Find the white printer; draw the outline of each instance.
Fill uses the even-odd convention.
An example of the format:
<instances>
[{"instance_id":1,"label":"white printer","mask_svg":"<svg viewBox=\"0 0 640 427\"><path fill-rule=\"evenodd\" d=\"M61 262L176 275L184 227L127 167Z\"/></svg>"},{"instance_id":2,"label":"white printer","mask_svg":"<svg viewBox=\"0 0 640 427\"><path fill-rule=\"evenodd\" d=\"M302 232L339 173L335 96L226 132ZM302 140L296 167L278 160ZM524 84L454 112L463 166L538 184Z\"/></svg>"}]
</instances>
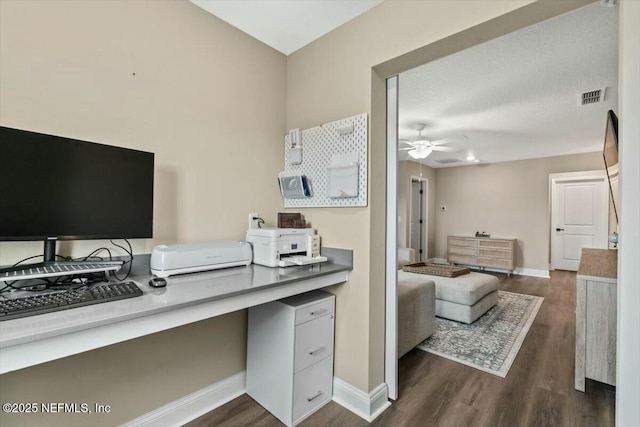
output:
<instances>
[{"instance_id":1,"label":"white printer","mask_svg":"<svg viewBox=\"0 0 640 427\"><path fill-rule=\"evenodd\" d=\"M311 264L327 261L326 257L320 256L320 237L315 234L315 229L303 228L258 228L247 230L246 239L253 247L253 263L271 267L282 267Z\"/></svg>"},{"instance_id":2,"label":"white printer","mask_svg":"<svg viewBox=\"0 0 640 427\"><path fill-rule=\"evenodd\" d=\"M155 246L152 251L150 265L152 274L163 277L179 274L205 271L237 266L246 266L252 263L252 248L247 242L231 241L211 241L213 242L193 243Z\"/></svg>"}]
</instances>

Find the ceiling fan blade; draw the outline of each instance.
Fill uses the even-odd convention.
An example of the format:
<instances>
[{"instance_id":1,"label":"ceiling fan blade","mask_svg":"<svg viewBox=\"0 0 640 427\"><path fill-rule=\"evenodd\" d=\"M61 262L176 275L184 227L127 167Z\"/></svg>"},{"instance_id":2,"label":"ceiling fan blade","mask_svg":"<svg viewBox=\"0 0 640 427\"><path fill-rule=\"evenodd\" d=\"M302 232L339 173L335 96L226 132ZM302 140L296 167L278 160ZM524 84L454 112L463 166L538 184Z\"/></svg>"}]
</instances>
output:
<instances>
[{"instance_id":1,"label":"ceiling fan blade","mask_svg":"<svg viewBox=\"0 0 640 427\"><path fill-rule=\"evenodd\" d=\"M416 148L412 147L407 147L403 148L399 148L398 150L403 151L409 150L413 150Z\"/></svg>"},{"instance_id":2,"label":"ceiling fan blade","mask_svg":"<svg viewBox=\"0 0 640 427\"><path fill-rule=\"evenodd\" d=\"M435 145L439 145L458 140L468 139L469 138L465 135L457 135L459 136L454 136L436 140L431 141L431 144Z\"/></svg>"},{"instance_id":3,"label":"ceiling fan blade","mask_svg":"<svg viewBox=\"0 0 640 427\"><path fill-rule=\"evenodd\" d=\"M439 146L432 146L431 149L435 151L446 152L450 152L457 151L457 149L451 147Z\"/></svg>"},{"instance_id":4,"label":"ceiling fan blade","mask_svg":"<svg viewBox=\"0 0 640 427\"><path fill-rule=\"evenodd\" d=\"M405 140L400 140L401 143L405 145L407 145L413 148L421 144L419 144L413 141Z\"/></svg>"}]
</instances>

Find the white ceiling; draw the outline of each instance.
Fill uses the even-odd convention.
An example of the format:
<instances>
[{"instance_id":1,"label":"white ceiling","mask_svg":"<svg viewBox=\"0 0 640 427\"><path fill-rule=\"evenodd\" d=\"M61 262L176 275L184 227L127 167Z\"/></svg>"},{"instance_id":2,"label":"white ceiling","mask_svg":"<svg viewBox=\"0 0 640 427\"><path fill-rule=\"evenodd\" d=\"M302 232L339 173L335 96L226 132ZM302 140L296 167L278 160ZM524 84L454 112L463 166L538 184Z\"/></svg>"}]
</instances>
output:
<instances>
[{"instance_id":1,"label":"white ceiling","mask_svg":"<svg viewBox=\"0 0 640 427\"><path fill-rule=\"evenodd\" d=\"M483 163L490 163L601 150L607 109L617 110L617 62L618 8L596 3L432 62L401 74L399 80L399 138L410 139L417 137L416 125L425 124L422 135L434 140L463 134L469 138L446 144L457 151L452 153L435 152L421 162L433 167L465 165L465 157L472 154ZM287 55L379 4L384 0L189 0L195 4ZM604 102L585 106L578 106L578 96L583 92L606 87ZM400 160L409 159L406 151L400 151Z\"/></svg>"},{"instance_id":2,"label":"white ceiling","mask_svg":"<svg viewBox=\"0 0 640 427\"><path fill-rule=\"evenodd\" d=\"M356 17L382 2L384 0L188 0L237 28L286 55L290 54Z\"/></svg>"},{"instance_id":3,"label":"white ceiling","mask_svg":"<svg viewBox=\"0 0 640 427\"><path fill-rule=\"evenodd\" d=\"M434 140L463 134L469 138L446 144L459 150L453 153L434 152L423 163L433 167L457 166L465 163L464 158L471 153L486 163L595 151L602 149L607 109L617 110L617 61L618 9L596 3L402 73L399 78L399 138L408 139L417 137L416 124L427 124L422 135ZM578 106L578 93L606 87L604 103ZM462 159L460 162L442 164L437 161ZM407 151L401 151L401 159L407 159Z\"/></svg>"}]
</instances>

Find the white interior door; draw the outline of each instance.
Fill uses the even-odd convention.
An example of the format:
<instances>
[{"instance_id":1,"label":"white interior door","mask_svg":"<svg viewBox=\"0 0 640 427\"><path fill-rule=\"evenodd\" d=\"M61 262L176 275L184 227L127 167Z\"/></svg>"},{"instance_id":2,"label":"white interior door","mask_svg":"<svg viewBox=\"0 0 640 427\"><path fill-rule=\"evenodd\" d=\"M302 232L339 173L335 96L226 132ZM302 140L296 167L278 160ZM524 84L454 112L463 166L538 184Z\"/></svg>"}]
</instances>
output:
<instances>
[{"instance_id":1,"label":"white interior door","mask_svg":"<svg viewBox=\"0 0 640 427\"><path fill-rule=\"evenodd\" d=\"M604 172L595 171L578 173L560 174L553 174L551 181L551 257L553 269L577 271L579 264L582 248L607 248L609 200L609 189Z\"/></svg>"}]
</instances>

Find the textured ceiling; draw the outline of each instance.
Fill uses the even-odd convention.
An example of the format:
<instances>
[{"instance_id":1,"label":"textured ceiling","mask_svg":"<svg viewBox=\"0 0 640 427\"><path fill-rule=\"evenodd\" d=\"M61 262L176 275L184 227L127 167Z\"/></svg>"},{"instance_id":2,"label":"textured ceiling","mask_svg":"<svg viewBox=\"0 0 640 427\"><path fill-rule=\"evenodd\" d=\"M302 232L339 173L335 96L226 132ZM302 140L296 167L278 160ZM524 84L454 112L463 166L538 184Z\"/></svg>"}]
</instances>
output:
<instances>
[{"instance_id":1,"label":"textured ceiling","mask_svg":"<svg viewBox=\"0 0 640 427\"><path fill-rule=\"evenodd\" d=\"M189 0L193 3L204 9L237 28L279 51L288 55L384 1L382 0Z\"/></svg>"},{"instance_id":2,"label":"textured ceiling","mask_svg":"<svg viewBox=\"0 0 640 427\"><path fill-rule=\"evenodd\" d=\"M417 136L416 125L423 122L426 126L422 134L432 140L463 134L469 138L447 144L459 151L452 153L434 152L423 163L433 167L456 166L465 162L442 164L436 161L463 158L471 154L486 163L595 151L602 148L607 109L617 111L618 9L595 3L582 8L429 63L401 74L399 78L399 138L408 140ZM603 103L578 106L578 93L606 87L606 94ZM407 158L406 151L402 151L400 159Z\"/></svg>"}]
</instances>

